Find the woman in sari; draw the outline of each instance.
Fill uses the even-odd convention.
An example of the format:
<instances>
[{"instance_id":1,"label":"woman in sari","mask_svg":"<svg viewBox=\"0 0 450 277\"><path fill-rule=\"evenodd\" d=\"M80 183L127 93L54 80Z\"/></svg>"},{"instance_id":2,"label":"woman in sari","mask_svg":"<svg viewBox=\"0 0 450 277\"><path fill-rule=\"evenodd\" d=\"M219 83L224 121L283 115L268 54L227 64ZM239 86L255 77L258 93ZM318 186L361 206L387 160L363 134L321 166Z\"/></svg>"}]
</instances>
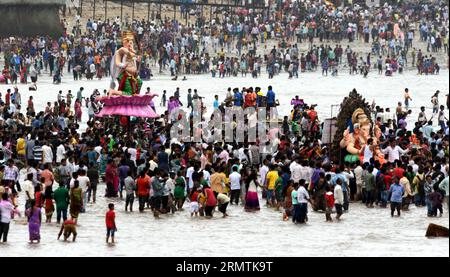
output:
<instances>
[{"instance_id":1,"label":"woman in sari","mask_svg":"<svg viewBox=\"0 0 450 277\"><path fill-rule=\"evenodd\" d=\"M81 122L82 115L81 102L78 98L75 102L74 107L75 112L76 122Z\"/></svg>"},{"instance_id":2,"label":"woman in sari","mask_svg":"<svg viewBox=\"0 0 450 277\"><path fill-rule=\"evenodd\" d=\"M78 217L82 207L82 190L79 186L79 181L75 179L74 183L74 187L71 189L70 194L70 214L76 225Z\"/></svg>"},{"instance_id":3,"label":"woman in sari","mask_svg":"<svg viewBox=\"0 0 450 277\"><path fill-rule=\"evenodd\" d=\"M246 180L247 192L245 199L245 211L256 211L260 210L259 200L258 197L257 188L259 184L257 180L257 175L256 173L253 169L251 173Z\"/></svg>"},{"instance_id":4,"label":"woman in sari","mask_svg":"<svg viewBox=\"0 0 450 277\"><path fill-rule=\"evenodd\" d=\"M36 207L34 198L31 201L31 207L26 211L26 215L28 219L29 239L31 244L35 242L33 241L37 241L37 243L40 243L40 236L41 216L41 209L40 207Z\"/></svg>"},{"instance_id":5,"label":"woman in sari","mask_svg":"<svg viewBox=\"0 0 450 277\"><path fill-rule=\"evenodd\" d=\"M110 187L107 188L107 197L117 197L119 180L117 167L115 164L114 160L109 160L105 171L105 183L110 186L112 185L112 188Z\"/></svg>"}]
</instances>

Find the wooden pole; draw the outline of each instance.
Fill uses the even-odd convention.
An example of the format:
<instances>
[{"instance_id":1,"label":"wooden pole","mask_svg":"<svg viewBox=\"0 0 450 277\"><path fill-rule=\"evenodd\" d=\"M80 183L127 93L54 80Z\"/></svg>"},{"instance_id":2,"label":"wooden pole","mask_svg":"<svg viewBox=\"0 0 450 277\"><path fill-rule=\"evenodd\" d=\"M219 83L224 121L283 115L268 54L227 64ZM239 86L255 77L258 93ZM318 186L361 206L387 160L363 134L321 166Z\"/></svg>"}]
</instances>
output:
<instances>
[{"instance_id":1,"label":"wooden pole","mask_svg":"<svg viewBox=\"0 0 450 277\"><path fill-rule=\"evenodd\" d=\"M96 0L94 0L93 3L93 17L92 15L93 22L95 20L95 16L96 6Z\"/></svg>"},{"instance_id":2,"label":"wooden pole","mask_svg":"<svg viewBox=\"0 0 450 277\"><path fill-rule=\"evenodd\" d=\"M80 0L80 4L79 13L80 17L82 17L82 12L83 4L83 0Z\"/></svg>"},{"instance_id":3,"label":"wooden pole","mask_svg":"<svg viewBox=\"0 0 450 277\"><path fill-rule=\"evenodd\" d=\"M174 14L173 19L174 21L176 18L176 6L174 3L173 8L174 6L174 11L173 16Z\"/></svg>"},{"instance_id":4,"label":"wooden pole","mask_svg":"<svg viewBox=\"0 0 450 277\"><path fill-rule=\"evenodd\" d=\"M132 2L132 23L134 20L134 11L135 9L134 10L135 4L134 6L135 2L133 0Z\"/></svg>"},{"instance_id":5,"label":"wooden pole","mask_svg":"<svg viewBox=\"0 0 450 277\"><path fill-rule=\"evenodd\" d=\"M123 21L123 0L121 0L120 13L120 18L122 24Z\"/></svg>"},{"instance_id":6,"label":"wooden pole","mask_svg":"<svg viewBox=\"0 0 450 277\"><path fill-rule=\"evenodd\" d=\"M149 22L150 20L150 8L151 4L152 3L148 2L148 16L146 17L148 17L147 21Z\"/></svg>"},{"instance_id":7,"label":"wooden pole","mask_svg":"<svg viewBox=\"0 0 450 277\"><path fill-rule=\"evenodd\" d=\"M105 23L107 20L107 0L104 1L105 5Z\"/></svg>"}]
</instances>

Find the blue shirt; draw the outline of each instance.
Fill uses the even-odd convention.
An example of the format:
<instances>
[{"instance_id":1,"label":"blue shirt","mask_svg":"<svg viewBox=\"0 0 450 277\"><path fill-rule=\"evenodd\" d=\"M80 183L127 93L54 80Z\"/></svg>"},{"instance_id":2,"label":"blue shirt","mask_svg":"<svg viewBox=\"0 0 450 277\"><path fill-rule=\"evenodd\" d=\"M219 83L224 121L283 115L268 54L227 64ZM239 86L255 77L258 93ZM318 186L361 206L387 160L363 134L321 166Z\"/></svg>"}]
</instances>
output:
<instances>
[{"instance_id":1,"label":"blue shirt","mask_svg":"<svg viewBox=\"0 0 450 277\"><path fill-rule=\"evenodd\" d=\"M234 102L234 106L242 106L243 98L241 93L240 92L236 92L234 96L235 98Z\"/></svg>"},{"instance_id":2,"label":"blue shirt","mask_svg":"<svg viewBox=\"0 0 450 277\"><path fill-rule=\"evenodd\" d=\"M402 197L404 192L404 188L401 185L397 184L393 184L390 188L391 197L390 201L393 202L398 203L402 203Z\"/></svg>"},{"instance_id":3,"label":"blue shirt","mask_svg":"<svg viewBox=\"0 0 450 277\"><path fill-rule=\"evenodd\" d=\"M270 104L274 104L275 102L275 93L271 90L270 89L267 93L267 103Z\"/></svg>"},{"instance_id":4,"label":"blue shirt","mask_svg":"<svg viewBox=\"0 0 450 277\"><path fill-rule=\"evenodd\" d=\"M41 121L37 119L35 119L32 123L33 128L40 128L41 124Z\"/></svg>"},{"instance_id":5,"label":"blue shirt","mask_svg":"<svg viewBox=\"0 0 450 277\"><path fill-rule=\"evenodd\" d=\"M333 185L337 185L336 184L337 179L341 179L342 183L341 185L343 193L344 192L348 191L347 190L347 186L346 179L347 181L346 177L339 173L340 174L337 174L333 177L331 181Z\"/></svg>"},{"instance_id":6,"label":"blue shirt","mask_svg":"<svg viewBox=\"0 0 450 277\"><path fill-rule=\"evenodd\" d=\"M218 109L219 108L219 104L218 100L215 100L213 104L214 109Z\"/></svg>"}]
</instances>

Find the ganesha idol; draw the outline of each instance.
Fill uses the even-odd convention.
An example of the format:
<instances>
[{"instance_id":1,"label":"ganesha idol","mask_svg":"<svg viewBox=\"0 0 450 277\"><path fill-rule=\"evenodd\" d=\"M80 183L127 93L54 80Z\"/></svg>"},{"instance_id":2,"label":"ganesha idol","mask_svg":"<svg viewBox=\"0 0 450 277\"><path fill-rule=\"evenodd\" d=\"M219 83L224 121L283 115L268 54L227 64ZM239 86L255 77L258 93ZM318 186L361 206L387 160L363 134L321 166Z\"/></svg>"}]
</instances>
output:
<instances>
[{"instance_id":1,"label":"ganesha idol","mask_svg":"<svg viewBox=\"0 0 450 277\"><path fill-rule=\"evenodd\" d=\"M381 131L376 125L373 130L374 136L371 131L372 127L372 124L362 108L358 108L353 112L351 120L349 123L349 125L343 134L343 138L340 142L340 147L346 149L349 154L345 156L345 161L353 163L359 161L362 163L364 159L364 150L368 143L371 137L372 139L372 143L369 148L373 155L374 159L379 161L381 164L385 163L384 155L382 153L378 145L378 141L381 135Z\"/></svg>"},{"instance_id":2,"label":"ganesha idol","mask_svg":"<svg viewBox=\"0 0 450 277\"><path fill-rule=\"evenodd\" d=\"M154 118L159 117L151 107L153 97L158 96L154 94L139 95L143 83L138 74L138 69L140 62L140 57L135 49L136 41L133 32L125 31L122 34L122 47L115 52L111 65L111 78L110 88L107 96L98 97L97 100L103 102L104 106L97 116L116 115ZM116 82L119 84L116 90Z\"/></svg>"}]
</instances>

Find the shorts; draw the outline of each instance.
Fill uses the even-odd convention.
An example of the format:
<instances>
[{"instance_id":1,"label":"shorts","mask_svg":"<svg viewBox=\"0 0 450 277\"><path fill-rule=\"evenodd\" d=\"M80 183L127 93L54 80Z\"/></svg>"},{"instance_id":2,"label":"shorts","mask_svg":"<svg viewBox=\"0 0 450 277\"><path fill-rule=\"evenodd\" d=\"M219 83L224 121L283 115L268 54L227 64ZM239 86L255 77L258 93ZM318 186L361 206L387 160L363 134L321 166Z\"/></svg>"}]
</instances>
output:
<instances>
[{"instance_id":1,"label":"shorts","mask_svg":"<svg viewBox=\"0 0 450 277\"><path fill-rule=\"evenodd\" d=\"M283 202L284 200L284 196L280 194L281 195L277 194L276 197L277 202Z\"/></svg>"},{"instance_id":2,"label":"shorts","mask_svg":"<svg viewBox=\"0 0 450 277\"><path fill-rule=\"evenodd\" d=\"M199 206L198 202L193 201L191 202L190 203L190 211L191 213L195 213L199 212Z\"/></svg>"},{"instance_id":3,"label":"shorts","mask_svg":"<svg viewBox=\"0 0 450 277\"><path fill-rule=\"evenodd\" d=\"M114 237L114 236L116 229L114 228L107 228L107 236L110 237L108 236Z\"/></svg>"},{"instance_id":4,"label":"shorts","mask_svg":"<svg viewBox=\"0 0 450 277\"><path fill-rule=\"evenodd\" d=\"M219 206L218 210L222 213L225 214L226 212L227 207L229 202L225 203L220 205Z\"/></svg>"},{"instance_id":5,"label":"shorts","mask_svg":"<svg viewBox=\"0 0 450 277\"><path fill-rule=\"evenodd\" d=\"M335 204L336 212L338 215L342 215L343 211L343 206L340 204Z\"/></svg>"},{"instance_id":6,"label":"shorts","mask_svg":"<svg viewBox=\"0 0 450 277\"><path fill-rule=\"evenodd\" d=\"M273 192L275 191L271 190L267 190L266 196L267 198L267 200L273 200L274 197Z\"/></svg>"},{"instance_id":7,"label":"shorts","mask_svg":"<svg viewBox=\"0 0 450 277\"><path fill-rule=\"evenodd\" d=\"M75 225L71 224L69 224L64 226L64 236L67 237L71 234L73 234L75 237L77 234Z\"/></svg>"}]
</instances>

